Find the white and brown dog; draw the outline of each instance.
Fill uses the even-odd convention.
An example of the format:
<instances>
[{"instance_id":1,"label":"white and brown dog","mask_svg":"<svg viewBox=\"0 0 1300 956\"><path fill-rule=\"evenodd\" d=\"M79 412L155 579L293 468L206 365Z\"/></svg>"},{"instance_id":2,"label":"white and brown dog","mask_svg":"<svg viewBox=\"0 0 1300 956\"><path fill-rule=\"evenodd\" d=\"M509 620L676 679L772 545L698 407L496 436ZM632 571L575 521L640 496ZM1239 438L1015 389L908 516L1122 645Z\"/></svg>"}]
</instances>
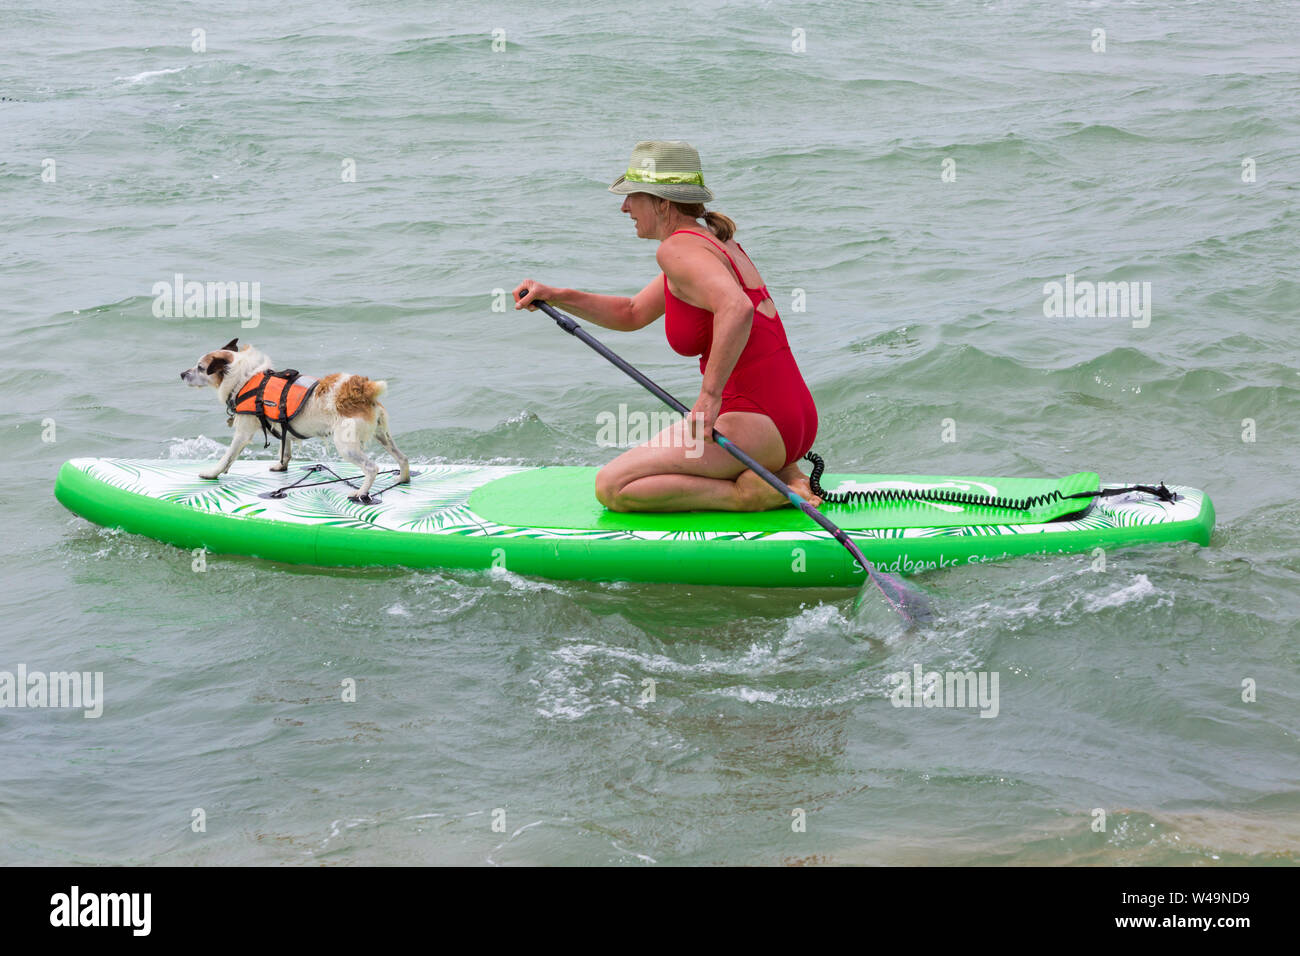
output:
<instances>
[{"instance_id":1,"label":"white and brown dog","mask_svg":"<svg viewBox=\"0 0 1300 956\"><path fill-rule=\"evenodd\" d=\"M304 389L291 396L301 401L300 407L292 410L291 427L284 430L280 460L269 469L280 473L287 470L291 455L291 433L301 437L331 437L339 453L364 471L364 482L352 499L366 501L379 469L374 461L362 448L373 436L400 463L399 485L410 481L409 461L394 443L389 430L387 412L377 398L386 391L387 384L358 375L334 374L322 377L309 392ZM254 411L252 391L244 388L252 379L262 383L274 368L268 357L248 344L237 349L238 339L233 339L224 347L203 355L193 367L180 373L181 380L193 387L213 386L229 412L235 432L227 453L215 468L200 473L201 479L216 479L228 470L250 440L264 427L264 416ZM277 385L276 398L289 402L291 387L283 381ZM249 393L236 407L241 392ZM265 390L257 389L259 399ZM256 402L260 412L264 403ZM279 421L271 414L272 423Z\"/></svg>"}]
</instances>

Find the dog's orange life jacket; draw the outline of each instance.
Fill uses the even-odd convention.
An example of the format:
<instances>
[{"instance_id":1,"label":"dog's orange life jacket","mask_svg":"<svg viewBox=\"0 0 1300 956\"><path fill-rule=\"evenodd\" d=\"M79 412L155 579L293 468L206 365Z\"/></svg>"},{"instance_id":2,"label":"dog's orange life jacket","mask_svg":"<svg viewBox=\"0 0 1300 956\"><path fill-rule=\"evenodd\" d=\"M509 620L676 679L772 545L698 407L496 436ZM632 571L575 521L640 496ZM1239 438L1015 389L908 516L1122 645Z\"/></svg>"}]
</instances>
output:
<instances>
[{"instance_id":1,"label":"dog's orange life jacket","mask_svg":"<svg viewBox=\"0 0 1300 956\"><path fill-rule=\"evenodd\" d=\"M299 374L296 370L287 369L280 372L268 370L259 371L250 377L237 392L228 399L228 409L231 414L257 415L264 430L281 439L288 433L301 439L307 437L294 430L290 423L302 410L318 384L317 379ZM276 432L275 425L281 426L282 432Z\"/></svg>"}]
</instances>

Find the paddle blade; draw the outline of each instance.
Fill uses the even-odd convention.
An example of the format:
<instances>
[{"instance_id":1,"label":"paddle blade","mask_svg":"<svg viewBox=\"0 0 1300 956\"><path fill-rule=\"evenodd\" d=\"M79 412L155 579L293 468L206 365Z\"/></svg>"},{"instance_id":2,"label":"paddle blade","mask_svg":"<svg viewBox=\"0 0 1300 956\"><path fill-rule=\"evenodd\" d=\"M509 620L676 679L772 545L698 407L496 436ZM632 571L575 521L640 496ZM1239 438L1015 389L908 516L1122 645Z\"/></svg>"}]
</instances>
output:
<instances>
[{"instance_id":1,"label":"paddle blade","mask_svg":"<svg viewBox=\"0 0 1300 956\"><path fill-rule=\"evenodd\" d=\"M868 566L868 579L856 596L852 615L857 618L866 602L879 602L887 605L897 612L910 625L926 625L934 619L934 611L928 595L918 587L909 584L896 575L879 572Z\"/></svg>"}]
</instances>

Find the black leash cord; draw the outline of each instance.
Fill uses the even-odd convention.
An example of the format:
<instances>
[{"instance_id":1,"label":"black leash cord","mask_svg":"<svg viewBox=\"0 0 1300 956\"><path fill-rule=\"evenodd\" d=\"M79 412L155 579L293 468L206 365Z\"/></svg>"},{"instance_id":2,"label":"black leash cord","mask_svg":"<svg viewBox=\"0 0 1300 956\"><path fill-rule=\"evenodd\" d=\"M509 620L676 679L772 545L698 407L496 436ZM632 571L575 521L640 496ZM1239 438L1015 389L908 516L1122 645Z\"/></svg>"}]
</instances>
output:
<instances>
[{"instance_id":1,"label":"black leash cord","mask_svg":"<svg viewBox=\"0 0 1300 956\"><path fill-rule=\"evenodd\" d=\"M946 489L894 489L852 490L841 493L826 492L820 485L820 479L825 467L824 460L811 450L803 458L814 465L809 480L813 492L829 504L864 504L909 501L931 501L1025 511L1060 500L1083 498L1109 497L1139 490L1152 495L1165 502L1176 501L1175 495L1162 483L1157 487L1142 485L1063 495L1056 489L1047 494L1022 498L983 495Z\"/></svg>"}]
</instances>

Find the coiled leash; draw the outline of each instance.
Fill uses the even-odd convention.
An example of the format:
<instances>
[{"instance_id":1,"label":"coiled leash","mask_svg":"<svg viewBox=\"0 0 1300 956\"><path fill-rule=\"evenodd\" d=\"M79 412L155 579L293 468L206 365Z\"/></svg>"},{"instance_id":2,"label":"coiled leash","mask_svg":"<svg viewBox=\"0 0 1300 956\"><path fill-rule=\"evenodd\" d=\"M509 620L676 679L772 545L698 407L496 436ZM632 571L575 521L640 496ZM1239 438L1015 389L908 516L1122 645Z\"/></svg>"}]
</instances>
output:
<instances>
[{"instance_id":1,"label":"coiled leash","mask_svg":"<svg viewBox=\"0 0 1300 956\"><path fill-rule=\"evenodd\" d=\"M297 481L268 492L260 493L257 497L267 499L282 499L288 496L286 492L342 482L355 489L353 482L362 479L362 475L347 477L337 475L328 465L316 464L303 466L306 474ZM395 481L388 485L362 497L348 499L361 504L376 504L381 503L380 495L402 483ZM308 476L322 471L327 472L334 478L319 481L304 483ZM400 467L377 472L377 476L392 474L400 475ZM411 470L410 477L414 478L419 473Z\"/></svg>"},{"instance_id":2,"label":"coiled leash","mask_svg":"<svg viewBox=\"0 0 1300 956\"><path fill-rule=\"evenodd\" d=\"M1042 505L1068 499L1110 497L1137 491L1153 495L1163 502L1177 501L1177 496L1162 483L1156 487L1142 485L1082 492L1066 495L1055 489L1047 494L1018 498L984 495L947 489L887 489L853 490L840 493L827 492L820 485L820 478L824 470L824 460L811 450L803 457L813 465L809 481L813 492L825 502L835 504L865 504L907 501L937 501L947 503L1026 511Z\"/></svg>"}]
</instances>

